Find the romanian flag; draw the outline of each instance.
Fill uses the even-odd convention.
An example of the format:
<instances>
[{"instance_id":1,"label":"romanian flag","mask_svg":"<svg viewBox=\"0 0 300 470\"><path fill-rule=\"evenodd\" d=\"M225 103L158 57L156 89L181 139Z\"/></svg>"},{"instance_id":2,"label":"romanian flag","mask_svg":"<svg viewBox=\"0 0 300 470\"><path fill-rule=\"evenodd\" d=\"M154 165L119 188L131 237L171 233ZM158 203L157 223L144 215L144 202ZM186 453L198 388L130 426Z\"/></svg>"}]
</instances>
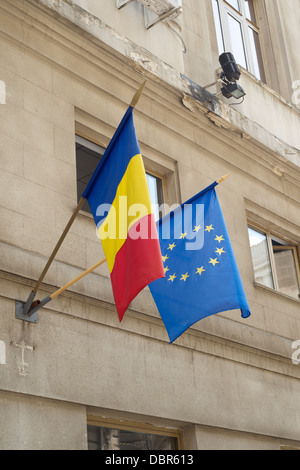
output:
<instances>
[{"instance_id":1,"label":"romanian flag","mask_svg":"<svg viewBox=\"0 0 300 470\"><path fill-rule=\"evenodd\" d=\"M144 167L135 131L133 119L133 107L130 105L85 190L82 197L87 199L93 215L109 268L115 302L119 317L121 321L130 303L142 289L154 280L165 276L156 226L154 216L152 212L151 201Z\"/></svg>"}]
</instances>

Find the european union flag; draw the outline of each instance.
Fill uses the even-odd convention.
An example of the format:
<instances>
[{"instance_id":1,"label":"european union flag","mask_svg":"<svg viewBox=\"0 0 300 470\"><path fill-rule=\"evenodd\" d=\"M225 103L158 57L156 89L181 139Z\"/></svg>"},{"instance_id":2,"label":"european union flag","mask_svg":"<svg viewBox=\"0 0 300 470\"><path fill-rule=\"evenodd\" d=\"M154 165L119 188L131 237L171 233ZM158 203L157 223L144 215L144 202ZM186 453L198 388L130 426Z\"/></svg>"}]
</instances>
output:
<instances>
[{"instance_id":1,"label":"european union flag","mask_svg":"<svg viewBox=\"0 0 300 470\"><path fill-rule=\"evenodd\" d=\"M232 309L241 309L242 318L250 317L250 311L223 216L216 193L215 186L219 183L215 182L167 215L158 221L157 225L165 273L165 278L156 280L149 285L153 297L168 333L171 343L194 323L207 316Z\"/></svg>"}]
</instances>

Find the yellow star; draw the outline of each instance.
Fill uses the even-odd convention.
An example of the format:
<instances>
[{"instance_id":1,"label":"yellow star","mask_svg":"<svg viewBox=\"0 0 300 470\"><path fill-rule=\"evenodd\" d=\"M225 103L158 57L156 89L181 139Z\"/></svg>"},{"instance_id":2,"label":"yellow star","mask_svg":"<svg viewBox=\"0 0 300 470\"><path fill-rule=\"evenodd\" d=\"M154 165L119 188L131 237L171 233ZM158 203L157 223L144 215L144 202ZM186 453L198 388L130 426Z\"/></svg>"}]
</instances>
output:
<instances>
[{"instance_id":1,"label":"yellow star","mask_svg":"<svg viewBox=\"0 0 300 470\"><path fill-rule=\"evenodd\" d=\"M211 230L215 230L214 229L212 225L208 226L206 226L205 231L208 231L210 233Z\"/></svg>"},{"instance_id":2,"label":"yellow star","mask_svg":"<svg viewBox=\"0 0 300 470\"><path fill-rule=\"evenodd\" d=\"M164 270L165 274L168 270L169 272L169 268L167 267L165 267Z\"/></svg>"},{"instance_id":3,"label":"yellow star","mask_svg":"<svg viewBox=\"0 0 300 470\"><path fill-rule=\"evenodd\" d=\"M211 257L209 263L213 264L214 267L215 265L216 264L220 262L216 260L218 259L217 258L213 259Z\"/></svg>"},{"instance_id":4,"label":"yellow star","mask_svg":"<svg viewBox=\"0 0 300 470\"><path fill-rule=\"evenodd\" d=\"M172 281L172 283L177 276L176 277L175 272L172 276L171 274L168 280L168 281Z\"/></svg>"},{"instance_id":5,"label":"yellow star","mask_svg":"<svg viewBox=\"0 0 300 470\"><path fill-rule=\"evenodd\" d=\"M182 280L186 281L187 277L189 277L188 273L184 274L183 274L180 280Z\"/></svg>"},{"instance_id":6,"label":"yellow star","mask_svg":"<svg viewBox=\"0 0 300 470\"><path fill-rule=\"evenodd\" d=\"M219 248L218 248L214 251L217 252L220 256L222 253L226 253L223 248L223 247Z\"/></svg>"},{"instance_id":7,"label":"yellow star","mask_svg":"<svg viewBox=\"0 0 300 470\"><path fill-rule=\"evenodd\" d=\"M220 244L221 241L225 241L223 237L223 235L219 236L216 236L215 240L217 240Z\"/></svg>"},{"instance_id":8,"label":"yellow star","mask_svg":"<svg viewBox=\"0 0 300 470\"><path fill-rule=\"evenodd\" d=\"M201 277L201 275L205 270L203 266L201 268L197 268L197 270L195 274L199 274Z\"/></svg>"},{"instance_id":9,"label":"yellow star","mask_svg":"<svg viewBox=\"0 0 300 470\"><path fill-rule=\"evenodd\" d=\"M169 249L172 251L175 246L176 246L174 242L172 243L174 244L170 244L168 248Z\"/></svg>"},{"instance_id":10,"label":"yellow star","mask_svg":"<svg viewBox=\"0 0 300 470\"><path fill-rule=\"evenodd\" d=\"M187 232L183 233L182 233L180 238L183 239L187 236Z\"/></svg>"},{"instance_id":11,"label":"yellow star","mask_svg":"<svg viewBox=\"0 0 300 470\"><path fill-rule=\"evenodd\" d=\"M164 263L167 259L168 259L170 258L166 255L164 256L162 256L162 259Z\"/></svg>"},{"instance_id":12,"label":"yellow star","mask_svg":"<svg viewBox=\"0 0 300 470\"><path fill-rule=\"evenodd\" d=\"M194 226L193 232L194 231L198 232L200 230L201 226L201 225L197 226Z\"/></svg>"}]
</instances>

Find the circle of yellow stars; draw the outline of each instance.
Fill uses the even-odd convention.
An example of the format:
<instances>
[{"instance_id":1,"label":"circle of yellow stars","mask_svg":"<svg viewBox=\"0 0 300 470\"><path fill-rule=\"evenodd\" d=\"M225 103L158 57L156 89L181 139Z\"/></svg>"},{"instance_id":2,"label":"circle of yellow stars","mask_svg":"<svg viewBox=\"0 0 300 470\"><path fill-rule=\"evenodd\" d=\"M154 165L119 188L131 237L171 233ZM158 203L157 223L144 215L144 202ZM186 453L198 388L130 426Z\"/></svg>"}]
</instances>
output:
<instances>
[{"instance_id":1,"label":"circle of yellow stars","mask_svg":"<svg viewBox=\"0 0 300 470\"><path fill-rule=\"evenodd\" d=\"M207 264L211 264L214 268L219 263L218 256L221 257L221 255L226 253L223 246L220 246L223 241L225 241L223 235L216 235L214 240L220 245L216 247L215 253L219 255L214 258L210 258ZM195 275L199 275L200 278L206 270L204 266L196 267L196 272L192 273ZM179 279L181 281L186 282L191 275L187 272L179 275L181 276ZM206 225L204 231L209 233L215 230L212 223L211 225ZM173 282L178 277L175 272L172 275L168 274L169 278L166 280ZM175 242L174 242L168 246L167 250L173 251L176 246ZM168 253L161 258L165 264L169 258ZM200 224L199 226L194 226L193 231L198 232L201 228ZM187 232L181 234L180 239L185 239L187 235ZM167 264L164 268L165 274L170 270Z\"/></svg>"}]
</instances>

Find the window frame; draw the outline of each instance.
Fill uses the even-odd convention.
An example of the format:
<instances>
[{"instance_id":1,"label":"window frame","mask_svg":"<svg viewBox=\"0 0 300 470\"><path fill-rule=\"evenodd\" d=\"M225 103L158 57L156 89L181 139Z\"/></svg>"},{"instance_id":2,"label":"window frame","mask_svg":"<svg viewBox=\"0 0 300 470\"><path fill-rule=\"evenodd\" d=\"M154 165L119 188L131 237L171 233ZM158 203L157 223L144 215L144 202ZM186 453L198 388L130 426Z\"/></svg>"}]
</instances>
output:
<instances>
[{"instance_id":1,"label":"window frame","mask_svg":"<svg viewBox=\"0 0 300 470\"><path fill-rule=\"evenodd\" d=\"M270 287L263 284L255 280L255 272L252 259L252 253L251 258L255 283L258 285L276 292L279 294L287 296L289 298L300 302L300 266L299 245L283 236L282 235L269 230L248 220L247 227L247 231L249 228L255 231L259 232L265 235L266 239L270 264L271 273L274 287ZM272 241L276 237L287 245L281 245L280 249L292 250L294 260L299 292L298 299L290 295L283 292L279 289L279 285L273 248ZM249 242L250 250L251 252L251 247Z\"/></svg>"},{"instance_id":2,"label":"window frame","mask_svg":"<svg viewBox=\"0 0 300 470\"><path fill-rule=\"evenodd\" d=\"M177 439L177 450L182 450L181 433L180 429L162 427L153 425L149 423L146 424L138 421L120 420L113 418L106 418L89 414L87 416L87 426L103 427L128 431L132 432L136 432L155 435L172 437Z\"/></svg>"},{"instance_id":3,"label":"window frame","mask_svg":"<svg viewBox=\"0 0 300 470\"><path fill-rule=\"evenodd\" d=\"M258 24L255 24L252 20L247 17L247 12L244 4L244 0L238 0L239 6L239 11L234 8L227 0L211 0L217 3L218 7L220 23L220 30L224 51L231 51L235 56L231 36L231 32L228 19L228 15L229 15L240 24L246 66L239 64L241 66L263 83L266 83L266 74L261 44L260 31ZM257 76L255 62L253 55L249 29L251 29L258 35L259 43L259 51L256 52L259 72L259 76ZM253 1L253 6L256 18L257 16L255 9L255 4ZM219 54L221 54L219 45L219 41L217 41L218 45ZM214 19L214 23L216 22L215 13L213 13ZM215 23L216 37L217 35L217 29Z\"/></svg>"}]
</instances>

